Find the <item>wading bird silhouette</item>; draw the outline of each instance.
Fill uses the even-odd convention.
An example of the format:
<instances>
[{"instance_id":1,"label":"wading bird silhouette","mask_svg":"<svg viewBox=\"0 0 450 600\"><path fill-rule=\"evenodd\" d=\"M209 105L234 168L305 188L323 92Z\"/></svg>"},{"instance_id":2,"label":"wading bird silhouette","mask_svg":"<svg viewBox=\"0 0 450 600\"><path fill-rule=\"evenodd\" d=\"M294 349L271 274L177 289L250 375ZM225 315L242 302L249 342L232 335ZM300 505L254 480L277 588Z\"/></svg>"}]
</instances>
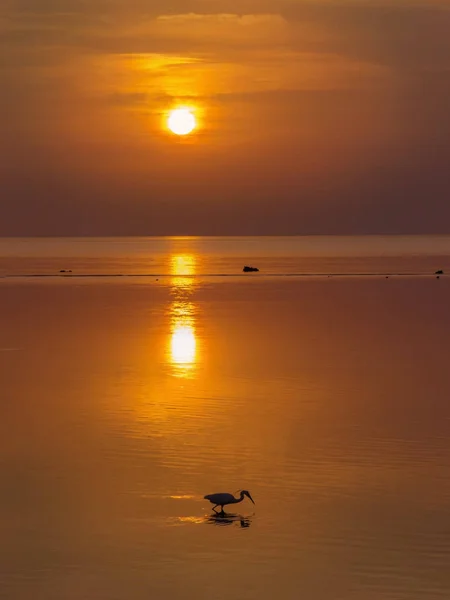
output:
<instances>
[{"instance_id":1,"label":"wading bird silhouette","mask_svg":"<svg viewBox=\"0 0 450 600\"><path fill-rule=\"evenodd\" d=\"M217 505L221 507L221 512L224 513L223 507L226 505L239 503L243 501L245 495L251 500L254 505L255 503L249 491L245 490L240 490L240 498L235 498L231 493L217 493L204 496L204 499L209 500L213 505L213 511L216 512Z\"/></svg>"}]
</instances>

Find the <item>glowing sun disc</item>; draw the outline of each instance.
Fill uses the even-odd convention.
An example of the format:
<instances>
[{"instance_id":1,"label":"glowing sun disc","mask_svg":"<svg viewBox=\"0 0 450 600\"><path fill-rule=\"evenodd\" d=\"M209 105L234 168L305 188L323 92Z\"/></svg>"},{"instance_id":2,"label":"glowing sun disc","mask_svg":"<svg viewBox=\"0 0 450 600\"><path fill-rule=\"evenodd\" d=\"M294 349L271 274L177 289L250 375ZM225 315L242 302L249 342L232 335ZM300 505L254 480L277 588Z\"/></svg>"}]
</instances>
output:
<instances>
[{"instance_id":1,"label":"glowing sun disc","mask_svg":"<svg viewBox=\"0 0 450 600\"><path fill-rule=\"evenodd\" d=\"M195 129L196 125L196 121L192 111L186 108L182 108L171 111L168 120L168 127L174 134L179 135L186 135L190 133Z\"/></svg>"}]
</instances>

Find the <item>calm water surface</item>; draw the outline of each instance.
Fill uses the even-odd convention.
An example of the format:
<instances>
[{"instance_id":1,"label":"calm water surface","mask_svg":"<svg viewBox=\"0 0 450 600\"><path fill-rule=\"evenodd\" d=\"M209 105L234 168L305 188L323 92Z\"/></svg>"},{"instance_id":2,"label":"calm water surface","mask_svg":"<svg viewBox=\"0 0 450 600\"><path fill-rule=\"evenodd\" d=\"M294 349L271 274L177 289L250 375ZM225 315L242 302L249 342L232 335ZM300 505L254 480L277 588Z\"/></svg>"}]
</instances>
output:
<instances>
[{"instance_id":1,"label":"calm water surface","mask_svg":"<svg viewBox=\"0 0 450 600\"><path fill-rule=\"evenodd\" d=\"M450 248L447 238L371 238L318 240L306 251L303 240L272 238L268 240L151 240L154 264L147 270L144 240L73 241L61 240L4 240L0 242L0 382L0 476L0 597L9 600L119 600L237 598L244 600L294 599L431 600L450 597L450 378L448 374L450 327L450 279L435 280L433 270L450 268ZM213 517L204 494L248 488L255 498L230 508L225 518ZM154 273L160 277L81 278L76 273L118 273L128 264L128 273ZM247 261L263 269L256 277L209 277L218 273L238 274ZM23 274L57 274L60 268L75 270L73 277L27 278ZM267 273L322 273L316 277L265 277ZM322 276L335 272L373 274L359 277ZM374 275L402 271L405 276Z\"/></svg>"},{"instance_id":2,"label":"calm water surface","mask_svg":"<svg viewBox=\"0 0 450 600\"><path fill-rule=\"evenodd\" d=\"M142 238L0 238L0 277L24 275L57 275L62 270L72 270L72 275L160 275L209 276L242 274L242 267L249 262L261 269L261 275L386 274L430 274L439 269L450 268L450 236L364 236L358 237L307 236L303 237L250 237Z\"/></svg>"}]
</instances>

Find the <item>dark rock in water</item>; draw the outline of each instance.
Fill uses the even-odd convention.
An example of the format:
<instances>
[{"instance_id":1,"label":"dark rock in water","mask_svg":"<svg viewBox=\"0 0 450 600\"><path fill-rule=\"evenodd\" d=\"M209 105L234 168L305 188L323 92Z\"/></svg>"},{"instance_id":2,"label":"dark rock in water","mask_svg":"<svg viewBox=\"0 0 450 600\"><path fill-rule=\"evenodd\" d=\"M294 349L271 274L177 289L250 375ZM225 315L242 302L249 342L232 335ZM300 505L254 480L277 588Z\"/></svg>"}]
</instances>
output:
<instances>
[{"instance_id":1,"label":"dark rock in water","mask_svg":"<svg viewBox=\"0 0 450 600\"><path fill-rule=\"evenodd\" d=\"M436 279L440 279L440 276L437 276Z\"/></svg>"},{"instance_id":2,"label":"dark rock in water","mask_svg":"<svg viewBox=\"0 0 450 600\"><path fill-rule=\"evenodd\" d=\"M440 275L444 274L444 271L443 270L439 270L435 272L436 275Z\"/></svg>"},{"instance_id":3,"label":"dark rock in water","mask_svg":"<svg viewBox=\"0 0 450 600\"><path fill-rule=\"evenodd\" d=\"M244 266L243 271L244 272L258 272L259 270L258 268L249 266Z\"/></svg>"}]
</instances>

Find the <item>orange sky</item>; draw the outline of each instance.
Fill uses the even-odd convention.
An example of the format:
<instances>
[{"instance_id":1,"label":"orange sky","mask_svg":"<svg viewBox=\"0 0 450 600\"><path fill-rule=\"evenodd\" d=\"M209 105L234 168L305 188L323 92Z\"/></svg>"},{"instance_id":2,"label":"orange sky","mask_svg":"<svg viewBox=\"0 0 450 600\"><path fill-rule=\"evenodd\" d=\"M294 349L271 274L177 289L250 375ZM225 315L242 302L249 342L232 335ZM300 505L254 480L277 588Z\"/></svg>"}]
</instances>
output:
<instances>
[{"instance_id":1,"label":"orange sky","mask_svg":"<svg viewBox=\"0 0 450 600\"><path fill-rule=\"evenodd\" d=\"M6 0L0 10L1 59L0 134L2 209L0 235L92 235L372 233L449 232L450 152L450 0L175 0L169 3L159 0ZM195 134L181 139L169 133L164 125L167 111L179 105L191 105L199 121Z\"/></svg>"}]
</instances>

